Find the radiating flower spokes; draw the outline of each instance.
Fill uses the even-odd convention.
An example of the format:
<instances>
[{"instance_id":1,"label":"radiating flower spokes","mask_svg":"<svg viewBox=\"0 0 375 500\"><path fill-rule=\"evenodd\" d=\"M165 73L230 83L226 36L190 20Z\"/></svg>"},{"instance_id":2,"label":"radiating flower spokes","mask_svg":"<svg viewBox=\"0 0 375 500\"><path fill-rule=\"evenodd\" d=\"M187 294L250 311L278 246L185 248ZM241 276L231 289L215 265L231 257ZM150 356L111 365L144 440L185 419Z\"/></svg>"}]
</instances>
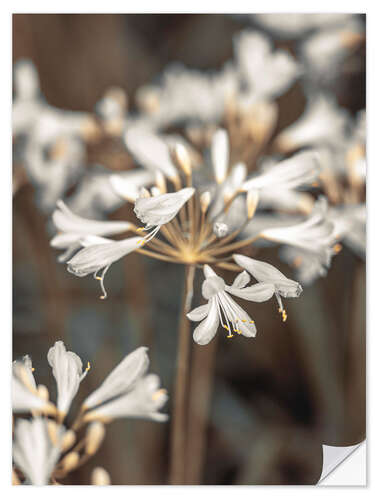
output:
<instances>
[{"instance_id":1,"label":"radiating flower spokes","mask_svg":"<svg viewBox=\"0 0 375 500\"><path fill-rule=\"evenodd\" d=\"M238 275L231 287L226 285L223 279L218 276L209 265L204 265L204 273L206 278L202 286L202 295L209 302L190 311L186 316L192 321L202 321L194 330L193 337L195 342L202 345L209 343L215 335L219 324L228 332L228 338L233 338L233 332L249 337L254 337L256 333L255 323L247 313L231 298L229 294L237 296L245 300L256 302L262 302L267 300L274 294L274 286L271 284L258 284L246 287L250 279L249 275L245 272Z\"/></svg>"}]
</instances>

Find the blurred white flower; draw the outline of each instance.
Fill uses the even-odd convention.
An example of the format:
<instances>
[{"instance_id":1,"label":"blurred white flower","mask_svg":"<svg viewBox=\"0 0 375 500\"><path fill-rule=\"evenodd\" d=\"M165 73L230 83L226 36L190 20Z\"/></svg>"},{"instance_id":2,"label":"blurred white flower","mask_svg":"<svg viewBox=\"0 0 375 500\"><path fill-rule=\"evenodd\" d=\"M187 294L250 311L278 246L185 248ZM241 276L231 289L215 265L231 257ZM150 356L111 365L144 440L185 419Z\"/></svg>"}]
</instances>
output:
<instances>
[{"instance_id":1,"label":"blurred white flower","mask_svg":"<svg viewBox=\"0 0 375 500\"><path fill-rule=\"evenodd\" d=\"M129 417L148 418L159 421L167 420L167 416L158 412L167 400L166 390L160 388L160 379L155 375L145 375L149 366L149 360L146 347L140 347L125 357L122 361L107 377L98 389L91 394L83 403L83 409L88 411L84 417L84 421L99 420L107 421L121 417Z\"/></svg>"},{"instance_id":2,"label":"blurred white flower","mask_svg":"<svg viewBox=\"0 0 375 500\"><path fill-rule=\"evenodd\" d=\"M288 298L294 298L299 297L302 292L302 288L299 283L288 278L275 267L268 263L253 259L249 257L238 254L234 254L233 257L234 261L241 267L245 269L251 275L260 283L273 285L274 289L274 293L279 306L279 312L282 313L283 321L287 319L286 311L282 303L281 297Z\"/></svg>"},{"instance_id":3,"label":"blurred white flower","mask_svg":"<svg viewBox=\"0 0 375 500\"><path fill-rule=\"evenodd\" d=\"M89 363L86 370L82 373L82 362L78 355L70 351L66 351L65 345L62 341L58 341L49 349L47 357L49 365L52 367L52 371L57 385L57 407L62 418L66 415L70 407L71 403L77 392L81 381L85 378L90 367Z\"/></svg>"},{"instance_id":4,"label":"blurred white flower","mask_svg":"<svg viewBox=\"0 0 375 500\"><path fill-rule=\"evenodd\" d=\"M247 191L255 189L260 191L260 200L264 191L271 192L274 196L279 191L289 190L306 185L310 185L317 180L320 170L319 155L313 151L305 151L297 154L275 165L270 167L264 172L249 179L242 184L241 191Z\"/></svg>"},{"instance_id":5,"label":"blurred white flower","mask_svg":"<svg viewBox=\"0 0 375 500\"><path fill-rule=\"evenodd\" d=\"M327 218L327 198L321 197L316 203L310 217L305 221L289 227L271 228L263 230L261 234L264 238L281 243L297 247L307 252L307 255L313 254L320 262L322 273L325 267L329 267L332 256L335 252L333 247L335 243L336 239L334 231L334 224Z\"/></svg>"},{"instance_id":6,"label":"blurred white flower","mask_svg":"<svg viewBox=\"0 0 375 500\"><path fill-rule=\"evenodd\" d=\"M234 37L234 48L240 74L244 80L250 93L256 99L261 99L274 98L280 95L289 88L300 73L300 69L298 64L290 53L281 49L273 51L270 40L265 36L258 32L250 31L244 31Z\"/></svg>"},{"instance_id":7,"label":"blurred white flower","mask_svg":"<svg viewBox=\"0 0 375 500\"><path fill-rule=\"evenodd\" d=\"M104 221L88 219L79 216L73 213L65 204L61 199L57 203L57 209L53 212L52 217L53 222L59 233L51 239L50 246L61 249L66 249L66 252L59 256L59 261L65 261L71 256L73 252L82 246L81 242L82 238L89 235L106 236L113 235L125 232L132 228L134 224L124 221Z\"/></svg>"},{"instance_id":8,"label":"blurred white flower","mask_svg":"<svg viewBox=\"0 0 375 500\"><path fill-rule=\"evenodd\" d=\"M49 484L50 477L59 458L61 451L59 446L59 442L53 443L48 432L48 420L38 417L31 420L18 419L15 428L15 436L13 444L13 458L14 462L32 485L40 486ZM62 426L58 426L58 438L60 438L63 432Z\"/></svg>"},{"instance_id":9,"label":"blurred white flower","mask_svg":"<svg viewBox=\"0 0 375 500\"><path fill-rule=\"evenodd\" d=\"M278 36L289 38L297 38L304 35L310 31L333 26L343 23L355 16L349 13L260 13L258 14L248 14L252 19L261 26L269 30L273 33Z\"/></svg>"},{"instance_id":10,"label":"blurred white flower","mask_svg":"<svg viewBox=\"0 0 375 500\"><path fill-rule=\"evenodd\" d=\"M365 39L363 22L351 17L346 23L316 32L302 42L300 49L302 58L304 62L309 77L321 85L322 78L326 82L337 76L340 72L341 65L346 57L357 48L359 43Z\"/></svg>"},{"instance_id":11,"label":"blurred white flower","mask_svg":"<svg viewBox=\"0 0 375 500\"><path fill-rule=\"evenodd\" d=\"M39 394L33 374L32 363L30 357L26 355L23 357L22 361L14 361L12 367L12 410L15 412L28 412L36 410L43 412L54 412L54 407Z\"/></svg>"},{"instance_id":12,"label":"blurred white flower","mask_svg":"<svg viewBox=\"0 0 375 500\"><path fill-rule=\"evenodd\" d=\"M258 284L246 287L250 280L249 275L245 272L239 274L231 286L226 285L223 279L214 272L210 266L205 265L204 268L205 279L202 286L202 295L209 303L198 307L189 312L186 316L192 321L202 321L194 330L193 337L195 342L201 345L206 345L212 340L216 333L220 322L224 329L228 331L228 339L233 337L232 331L247 337L254 337L256 334L256 327L254 322L246 312L228 295L231 294L246 300L256 302L263 302L269 299L273 294L275 290L273 284Z\"/></svg>"},{"instance_id":13,"label":"blurred white flower","mask_svg":"<svg viewBox=\"0 0 375 500\"><path fill-rule=\"evenodd\" d=\"M275 144L281 151L290 151L302 147L315 145L319 147L326 145L331 145L336 146L338 142L343 140L348 122L348 118L347 111L337 105L333 98L327 95L322 94L316 97L311 97L304 112L300 118L291 125L282 131L275 139Z\"/></svg>"},{"instance_id":14,"label":"blurred white flower","mask_svg":"<svg viewBox=\"0 0 375 500\"><path fill-rule=\"evenodd\" d=\"M137 92L137 99L139 104L144 111L148 111L149 122L155 127L160 128L175 124L186 124L190 122L215 123L219 122L224 112L226 103L238 90L238 78L235 69L230 65L226 65L221 71L214 73L205 73L201 71L186 68L181 65L175 65L166 69L161 76L161 82L159 86L149 86L141 87Z\"/></svg>"},{"instance_id":15,"label":"blurred white flower","mask_svg":"<svg viewBox=\"0 0 375 500\"><path fill-rule=\"evenodd\" d=\"M121 172L111 175L109 179L112 186L117 195L125 199L126 200L134 203L135 201L140 195L141 188L150 186L151 184L155 183L156 176L154 172L141 168L143 169L133 169L129 171Z\"/></svg>"}]
</instances>

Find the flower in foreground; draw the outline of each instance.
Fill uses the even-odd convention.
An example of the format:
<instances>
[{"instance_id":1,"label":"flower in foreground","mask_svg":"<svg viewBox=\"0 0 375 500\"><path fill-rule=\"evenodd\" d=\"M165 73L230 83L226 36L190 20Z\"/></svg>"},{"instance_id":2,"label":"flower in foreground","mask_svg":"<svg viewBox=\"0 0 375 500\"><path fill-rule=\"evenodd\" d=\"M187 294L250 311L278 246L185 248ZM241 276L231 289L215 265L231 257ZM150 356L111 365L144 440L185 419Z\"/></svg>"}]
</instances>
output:
<instances>
[{"instance_id":1,"label":"flower in foreground","mask_svg":"<svg viewBox=\"0 0 375 500\"><path fill-rule=\"evenodd\" d=\"M86 369L83 373L82 366L82 362L78 355L71 351L67 351L63 342L61 341L57 341L52 348L49 349L47 357L49 363L52 368L53 374L55 378L57 386L57 407L62 417L64 417L70 408L71 403L77 392L81 381L85 378L90 367L89 362Z\"/></svg>"},{"instance_id":2,"label":"flower in foreground","mask_svg":"<svg viewBox=\"0 0 375 500\"><path fill-rule=\"evenodd\" d=\"M202 286L202 294L204 298L208 300L208 303L200 306L189 312L186 316L192 321L202 321L194 330L193 337L195 342L201 345L206 345L212 340L216 333L220 323L228 333L227 338L233 338L232 331L238 334L242 334L246 337L255 337L256 333L256 328L255 323L247 313L231 298L229 294L234 295L245 300L256 302L263 302L271 298L275 291L274 286L266 283L258 284L247 287L251 277L245 272L240 273L236 278L232 286L226 285L223 279L216 274L209 265L204 265L205 280Z\"/></svg>"},{"instance_id":3,"label":"flower in foreground","mask_svg":"<svg viewBox=\"0 0 375 500\"><path fill-rule=\"evenodd\" d=\"M145 376L149 365L149 360L146 347L140 347L125 357L122 361L107 377L98 389L91 394L83 403L83 408L86 412L84 416L84 421L100 420L107 422L120 417L130 417L147 418L158 421L164 421L169 417L157 411L165 404L168 398L166 390L160 388L160 378L156 375L150 374Z\"/></svg>"},{"instance_id":4,"label":"flower in foreground","mask_svg":"<svg viewBox=\"0 0 375 500\"><path fill-rule=\"evenodd\" d=\"M302 291L302 287L299 283L288 278L275 267L268 263L256 260L246 256L235 254L233 258L235 262L253 276L259 283L266 284L272 284L274 288L274 293L279 306L279 311L282 315L283 321L286 321L287 315L282 302L281 297L288 298L292 298L299 297Z\"/></svg>"},{"instance_id":5,"label":"flower in foreground","mask_svg":"<svg viewBox=\"0 0 375 500\"><path fill-rule=\"evenodd\" d=\"M24 419L18 419L15 428L15 438L13 444L13 459L15 464L22 472L31 484L40 486L48 484L50 477L60 455L61 451L57 440L54 444L48 431L48 420L41 417L37 417L29 421ZM61 438L63 433L63 428L60 426L57 438Z\"/></svg>"}]
</instances>

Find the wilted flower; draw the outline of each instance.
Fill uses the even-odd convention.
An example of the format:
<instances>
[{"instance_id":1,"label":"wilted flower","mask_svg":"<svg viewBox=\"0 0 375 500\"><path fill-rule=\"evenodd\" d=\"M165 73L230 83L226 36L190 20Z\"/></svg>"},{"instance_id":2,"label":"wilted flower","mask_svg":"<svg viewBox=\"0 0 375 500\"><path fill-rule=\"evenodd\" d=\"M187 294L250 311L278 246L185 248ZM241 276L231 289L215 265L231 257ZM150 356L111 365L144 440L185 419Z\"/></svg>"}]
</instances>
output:
<instances>
[{"instance_id":1,"label":"wilted flower","mask_svg":"<svg viewBox=\"0 0 375 500\"><path fill-rule=\"evenodd\" d=\"M205 280L202 286L202 295L209 302L190 311L186 316L192 321L202 321L194 330L193 337L195 342L202 345L208 344L215 335L219 324L228 331L228 339L233 337L232 331L247 337L254 337L256 334L256 328L255 323L245 311L228 295L231 294L246 300L256 302L263 302L269 299L273 294L275 290L273 284L258 284L246 287L250 280L249 275L245 272L239 274L231 286L226 285L223 279L218 276L207 264L204 267Z\"/></svg>"},{"instance_id":2,"label":"wilted flower","mask_svg":"<svg viewBox=\"0 0 375 500\"><path fill-rule=\"evenodd\" d=\"M275 267L268 263L259 261L246 256L237 254L233 256L234 261L241 267L245 269L251 275L260 283L273 285L274 289L273 290L279 306L279 311L282 315L284 322L287 317L286 312L282 303L281 297L288 298L292 298L299 297L302 291L302 287L299 283L288 278Z\"/></svg>"}]
</instances>

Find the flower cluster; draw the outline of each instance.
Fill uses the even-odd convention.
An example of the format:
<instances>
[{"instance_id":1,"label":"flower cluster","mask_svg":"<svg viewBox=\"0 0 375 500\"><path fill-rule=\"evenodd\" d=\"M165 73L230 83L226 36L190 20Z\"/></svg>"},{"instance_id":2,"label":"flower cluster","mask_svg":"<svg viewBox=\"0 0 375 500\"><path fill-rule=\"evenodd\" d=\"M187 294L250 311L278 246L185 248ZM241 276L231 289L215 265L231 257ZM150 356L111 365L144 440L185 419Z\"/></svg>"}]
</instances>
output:
<instances>
[{"instance_id":1,"label":"flower cluster","mask_svg":"<svg viewBox=\"0 0 375 500\"><path fill-rule=\"evenodd\" d=\"M64 422L81 383L90 369L90 362L84 371L80 357L73 352L67 351L63 341L58 341L49 349L47 358L57 385L57 400L56 405L49 400L49 391L45 386L36 384L31 359L27 354L20 360L14 361L12 369L12 407L15 414L31 413L31 419L17 418L14 430L13 453L13 482L37 485L56 484L70 472L80 466L96 453L105 436L105 424L117 418L143 418L162 422L167 419L167 415L158 412L167 401L167 392L160 388L159 376L147 373L149 362L146 347L140 347L125 357L96 390L85 399L77 416L71 427L67 428ZM109 480L104 470L93 471L93 484L108 484ZM84 425L87 429L82 436Z\"/></svg>"}]
</instances>

